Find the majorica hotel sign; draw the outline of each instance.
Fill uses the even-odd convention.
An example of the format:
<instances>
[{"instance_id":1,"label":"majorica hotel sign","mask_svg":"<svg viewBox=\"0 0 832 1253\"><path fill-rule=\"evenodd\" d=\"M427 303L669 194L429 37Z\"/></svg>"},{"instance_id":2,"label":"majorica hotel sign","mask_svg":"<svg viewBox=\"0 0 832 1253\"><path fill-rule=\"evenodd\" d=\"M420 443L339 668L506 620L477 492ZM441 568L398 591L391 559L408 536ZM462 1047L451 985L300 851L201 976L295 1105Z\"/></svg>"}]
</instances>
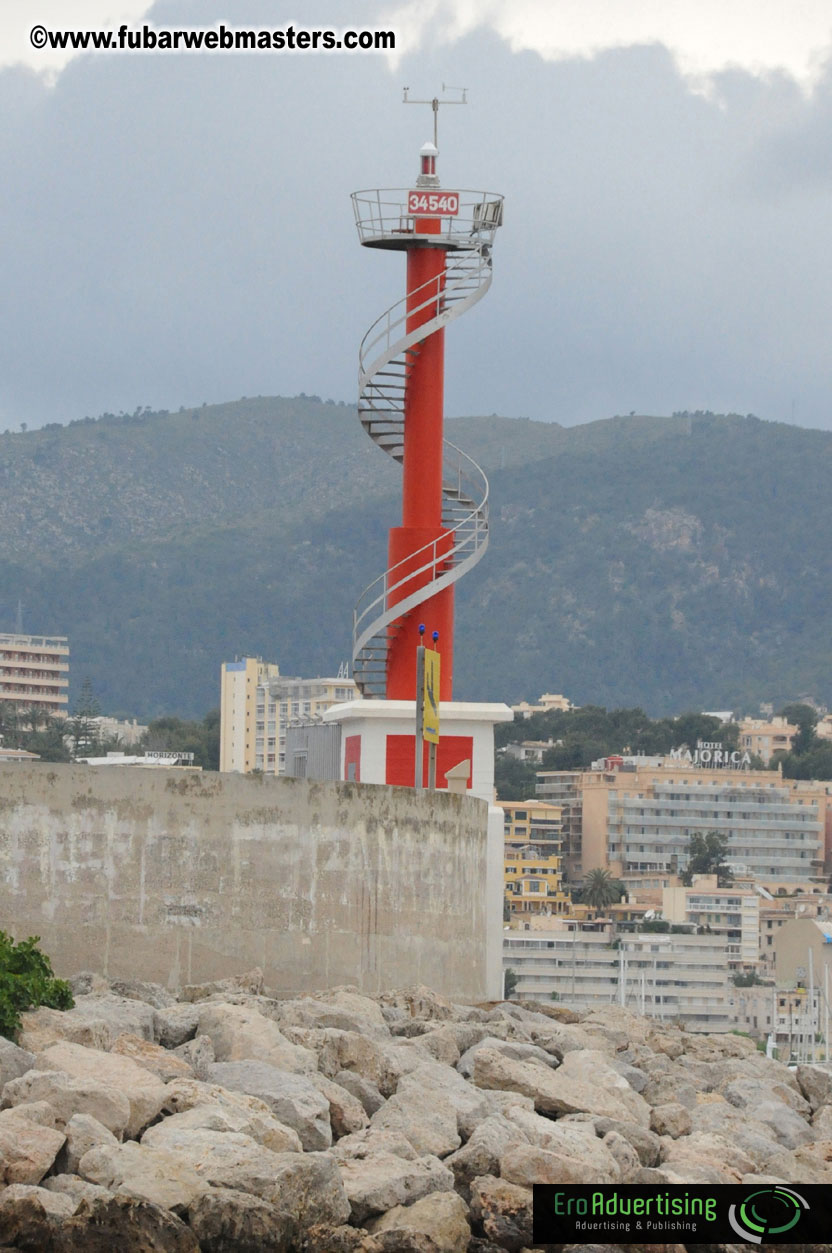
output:
<instances>
[{"instance_id":1,"label":"majorica hotel sign","mask_svg":"<svg viewBox=\"0 0 832 1253\"><path fill-rule=\"evenodd\" d=\"M749 753L725 749L721 742L712 742L699 740L693 752L686 746L670 749L670 757L695 767L724 768L737 770L751 768L751 758Z\"/></svg>"}]
</instances>

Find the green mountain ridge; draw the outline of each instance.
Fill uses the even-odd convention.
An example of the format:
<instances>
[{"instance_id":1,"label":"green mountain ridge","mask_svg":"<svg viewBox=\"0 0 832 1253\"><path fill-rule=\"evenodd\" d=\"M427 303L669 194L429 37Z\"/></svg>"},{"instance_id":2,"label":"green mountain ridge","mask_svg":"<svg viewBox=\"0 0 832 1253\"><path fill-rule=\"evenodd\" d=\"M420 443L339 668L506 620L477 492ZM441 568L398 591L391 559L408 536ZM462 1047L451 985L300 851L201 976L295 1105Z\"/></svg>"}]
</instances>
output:
<instances>
[{"instance_id":1,"label":"green mountain ridge","mask_svg":"<svg viewBox=\"0 0 832 1253\"><path fill-rule=\"evenodd\" d=\"M463 699L532 699L545 690L563 691L579 704L641 705L654 714L713 707L754 710L761 700L783 701L807 693L832 704L826 621L829 606L832 434L739 416L630 416L569 428L521 419L473 417L448 420L448 437L482 463L491 480L492 540L488 554L458 588L455 695ZM302 397L250 399L176 413L107 417L0 437L0 629L12 630L17 599L24 601L26 629L70 636L73 685L89 675L106 710L146 717L169 711L192 717L217 704L220 661L249 653L277 660L285 674L327 674L350 654L352 604L385 564L387 529L398 521L399 470L365 438L352 407Z\"/></svg>"}]
</instances>

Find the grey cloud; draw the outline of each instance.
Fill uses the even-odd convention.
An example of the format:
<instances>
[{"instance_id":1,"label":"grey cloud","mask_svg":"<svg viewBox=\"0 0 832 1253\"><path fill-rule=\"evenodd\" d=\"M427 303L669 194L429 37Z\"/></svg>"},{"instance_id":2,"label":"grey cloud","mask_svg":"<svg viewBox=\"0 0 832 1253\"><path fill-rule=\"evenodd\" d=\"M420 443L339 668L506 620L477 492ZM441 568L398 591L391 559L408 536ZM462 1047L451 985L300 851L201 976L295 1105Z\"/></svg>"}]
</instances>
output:
<instances>
[{"instance_id":1,"label":"grey cloud","mask_svg":"<svg viewBox=\"0 0 832 1253\"><path fill-rule=\"evenodd\" d=\"M532 53L512 54L495 36L479 33L452 47L408 57L393 75L381 58L369 56L144 56L78 59L49 91L18 69L0 74L0 300L6 332L0 341L0 426L39 423L147 404L168 407L273 392L353 397L357 343L371 320L402 293L402 259L358 249L348 196L356 187L405 185L413 175L416 151L430 129L430 113L398 104L402 82L421 92L448 80L469 86L471 103L441 118L441 169L447 185L487 187L507 193L506 223L496 250L493 292L449 334L448 408L451 413L498 412L573 422L630 410L668 412L681 407L732 409L828 427L832 368L827 347L832 269L827 246L828 78L814 101L805 101L786 79L758 80L738 72L720 77L713 100L693 95L659 46L609 52L591 61L546 63ZM170 2L154 9L156 22L187 24L228 16L227 8ZM298 12L239 0L233 22L278 25ZM303 24L345 24L345 7L304 6ZM383 24L384 6L358 5L353 23ZM806 169L806 177L790 176L789 160Z\"/></svg>"}]
</instances>

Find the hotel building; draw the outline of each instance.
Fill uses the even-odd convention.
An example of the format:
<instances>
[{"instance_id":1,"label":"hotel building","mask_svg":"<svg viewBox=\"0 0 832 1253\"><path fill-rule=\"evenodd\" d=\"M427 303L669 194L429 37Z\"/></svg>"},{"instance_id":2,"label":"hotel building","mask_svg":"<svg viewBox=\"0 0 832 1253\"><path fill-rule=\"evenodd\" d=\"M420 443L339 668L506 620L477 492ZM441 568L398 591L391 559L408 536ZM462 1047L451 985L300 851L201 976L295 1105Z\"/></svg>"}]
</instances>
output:
<instances>
[{"instance_id":1,"label":"hotel building","mask_svg":"<svg viewBox=\"0 0 832 1253\"><path fill-rule=\"evenodd\" d=\"M565 872L570 883L597 867L607 868L635 891L644 880L665 884L686 868L688 843L692 834L716 831L728 840L727 863L737 877L751 877L775 891L780 884L793 891L823 874L827 795L824 783L785 779L777 772L692 764L674 755L642 764L638 758L608 758L597 768L579 772L541 771L537 776L536 797L561 806Z\"/></svg>"},{"instance_id":2,"label":"hotel building","mask_svg":"<svg viewBox=\"0 0 832 1253\"><path fill-rule=\"evenodd\" d=\"M5 705L14 705L20 710L37 710L48 716L66 717L68 712L69 650L67 637L17 634L0 634L0 701Z\"/></svg>"}]
</instances>

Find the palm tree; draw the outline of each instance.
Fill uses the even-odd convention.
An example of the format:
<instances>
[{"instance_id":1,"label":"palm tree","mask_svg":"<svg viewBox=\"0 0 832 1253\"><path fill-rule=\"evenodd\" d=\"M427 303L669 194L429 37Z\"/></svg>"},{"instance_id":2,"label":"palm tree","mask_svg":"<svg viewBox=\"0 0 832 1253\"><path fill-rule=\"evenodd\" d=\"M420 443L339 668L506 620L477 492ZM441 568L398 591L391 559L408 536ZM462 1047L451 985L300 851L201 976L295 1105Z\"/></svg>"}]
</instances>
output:
<instances>
[{"instance_id":1,"label":"palm tree","mask_svg":"<svg viewBox=\"0 0 832 1253\"><path fill-rule=\"evenodd\" d=\"M582 901L595 908L603 908L619 901L624 892L624 887L619 880L615 879L608 870L601 868L589 870L584 879L582 893Z\"/></svg>"}]
</instances>

